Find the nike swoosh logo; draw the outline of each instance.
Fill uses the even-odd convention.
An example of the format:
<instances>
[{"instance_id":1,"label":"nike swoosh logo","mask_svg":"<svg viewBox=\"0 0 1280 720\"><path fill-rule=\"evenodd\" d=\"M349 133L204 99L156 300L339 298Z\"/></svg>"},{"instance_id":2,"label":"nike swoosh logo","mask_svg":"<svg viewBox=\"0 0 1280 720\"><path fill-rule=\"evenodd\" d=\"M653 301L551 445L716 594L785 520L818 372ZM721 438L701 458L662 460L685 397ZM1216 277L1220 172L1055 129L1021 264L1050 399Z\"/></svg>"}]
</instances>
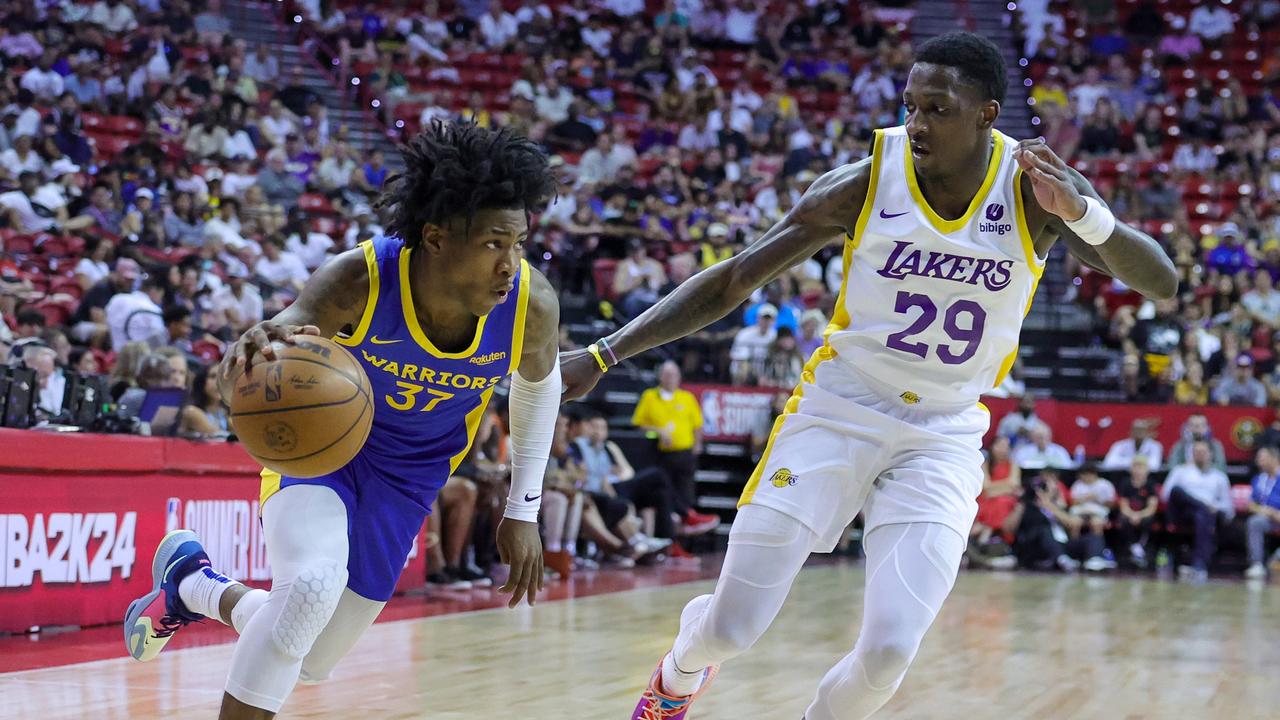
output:
<instances>
[{"instance_id":1,"label":"nike swoosh logo","mask_svg":"<svg viewBox=\"0 0 1280 720\"><path fill-rule=\"evenodd\" d=\"M165 569L162 575L162 581L167 581L171 571L180 563L185 560L188 556L181 556L169 564Z\"/></svg>"},{"instance_id":2,"label":"nike swoosh logo","mask_svg":"<svg viewBox=\"0 0 1280 720\"><path fill-rule=\"evenodd\" d=\"M377 345L385 345L396 344L404 341L401 339L386 340L380 339L373 335L370 339L370 343Z\"/></svg>"},{"instance_id":3,"label":"nike swoosh logo","mask_svg":"<svg viewBox=\"0 0 1280 720\"><path fill-rule=\"evenodd\" d=\"M888 214L885 208L880 211L880 218L885 219L891 219L902 216L907 214L911 211L906 211L898 213Z\"/></svg>"},{"instance_id":4,"label":"nike swoosh logo","mask_svg":"<svg viewBox=\"0 0 1280 720\"><path fill-rule=\"evenodd\" d=\"M541 493L536 494L531 496L531 493L526 493L524 497L526 502L531 502L536 500L541 497Z\"/></svg>"}]
</instances>

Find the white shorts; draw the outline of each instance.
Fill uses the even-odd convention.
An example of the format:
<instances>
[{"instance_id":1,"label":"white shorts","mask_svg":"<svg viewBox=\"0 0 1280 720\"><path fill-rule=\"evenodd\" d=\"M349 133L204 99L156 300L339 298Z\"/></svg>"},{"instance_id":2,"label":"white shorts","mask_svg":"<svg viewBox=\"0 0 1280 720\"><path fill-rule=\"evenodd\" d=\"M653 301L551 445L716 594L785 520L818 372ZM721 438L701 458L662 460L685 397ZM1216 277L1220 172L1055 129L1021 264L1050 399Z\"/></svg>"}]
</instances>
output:
<instances>
[{"instance_id":1,"label":"white shorts","mask_svg":"<svg viewBox=\"0 0 1280 720\"><path fill-rule=\"evenodd\" d=\"M976 499L983 486L981 442L990 424L990 412L979 403L947 410L917 408L892 395L892 388L871 389L871 382L838 359L818 365L813 383L801 383L785 413L776 420L766 451L745 489L738 506L754 504L770 507L798 519L822 538L816 552L830 552L838 543L844 530L860 511L865 511L866 531L882 525L915 522L943 523L967 539L977 511Z\"/></svg>"}]
</instances>

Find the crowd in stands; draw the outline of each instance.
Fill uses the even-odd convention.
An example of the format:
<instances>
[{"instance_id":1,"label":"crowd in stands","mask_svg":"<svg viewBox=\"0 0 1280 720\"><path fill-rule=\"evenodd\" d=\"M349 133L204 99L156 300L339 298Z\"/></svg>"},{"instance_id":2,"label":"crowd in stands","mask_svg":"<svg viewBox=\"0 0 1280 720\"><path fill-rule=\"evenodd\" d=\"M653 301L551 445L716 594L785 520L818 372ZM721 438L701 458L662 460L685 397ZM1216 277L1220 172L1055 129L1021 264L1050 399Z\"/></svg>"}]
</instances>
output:
<instances>
[{"instance_id":1,"label":"crowd in stands","mask_svg":"<svg viewBox=\"0 0 1280 720\"><path fill-rule=\"evenodd\" d=\"M381 232L374 201L392 169L380 151L357 145L294 68L270 50L234 38L219 0L0 1L0 359L35 369L43 413L58 416L67 373L109 373L113 394L173 386L190 388L189 400L160 432L220 438L230 431L209 368L230 338L287 304L323 260ZM586 0L381 3L287 0L278 9L309 55L399 140L440 119L514 128L545 146L564 182L563 194L539 219L529 255L565 293L599 296L617 319L634 317L693 274L733 256L779 219L822 172L865 155L872 129L901 121L899 94L910 66L909 3ZM1124 352L1119 383L1131 401L1265 405L1280 396L1280 213L1280 105L1272 91L1280 76L1280 2L1076 2L1020 1L1015 15L1036 124L1056 150L1090 178L1117 212L1161 240L1180 269L1183 293L1173 301L1151 304L1116 282L1076 265L1069 298L1096 312L1099 340ZM701 441L678 388L681 376L784 388L798 381L804 361L820 343L841 277L837 247L780 276L741 309L685 341L634 419L660 439L652 466L633 467L597 417L577 412L564 419L547 479L547 547L562 571L594 560L574 556L580 537L616 564L677 551L669 542L714 524L692 508L692 469ZM1174 448L1180 474L1156 483L1147 474L1165 471L1146 437L1067 487L1060 481L1080 460L1054 444L1048 427L1029 421L1000 433L975 538L980 550L1002 537L1025 564L1108 566L1107 547L1136 559L1154 523L1167 519L1196 533L1192 575L1212 558L1208 519L1232 510L1219 491L1220 443ZM435 580L454 585L483 582L476 529L494 521L504 468L500 436L449 483L433 521ZM1253 534L1280 524L1272 483L1258 482L1247 526ZM1260 450L1257 465L1271 478L1275 452ZM1250 533L1250 572L1263 561Z\"/></svg>"},{"instance_id":2,"label":"crowd in stands","mask_svg":"<svg viewBox=\"0 0 1280 720\"><path fill-rule=\"evenodd\" d=\"M1154 436L1157 419L1139 419L1132 424L1129 437L1114 442L1100 463L1073 455L1053 441L1050 426L1036 415L1034 399L1024 395L1016 409L1001 419L986 454L985 480L968 555L971 565L988 567L1104 571L1123 565L1131 568L1176 565L1179 576L1191 582L1205 581L1222 545L1244 546L1247 579L1267 577L1267 537L1280 529L1280 427L1271 426L1258 438L1251 484L1231 487L1224 448L1204 414L1190 415L1169 453ZM1280 569L1279 548L1272 556L1274 569Z\"/></svg>"}]
</instances>

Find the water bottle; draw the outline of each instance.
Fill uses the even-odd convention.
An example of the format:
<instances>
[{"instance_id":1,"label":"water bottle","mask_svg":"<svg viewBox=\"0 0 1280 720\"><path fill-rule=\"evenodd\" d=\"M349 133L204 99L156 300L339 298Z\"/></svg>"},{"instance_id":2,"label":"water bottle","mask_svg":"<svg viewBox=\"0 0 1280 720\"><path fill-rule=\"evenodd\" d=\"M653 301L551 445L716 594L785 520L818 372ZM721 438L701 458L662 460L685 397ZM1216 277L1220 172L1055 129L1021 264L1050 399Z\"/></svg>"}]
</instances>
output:
<instances>
[{"instance_id":1,"label":"water bottle","mask_svg":"<svg viewBox=\"0 0 1280 720\"><path fill-rule=\"evenodd\" d=\"M1083 444L1078 444L1075 449L1074 454L1074 463L1078 466L1085 462L1086 458L1085 448Z\"/></svg>"}]
</instances>

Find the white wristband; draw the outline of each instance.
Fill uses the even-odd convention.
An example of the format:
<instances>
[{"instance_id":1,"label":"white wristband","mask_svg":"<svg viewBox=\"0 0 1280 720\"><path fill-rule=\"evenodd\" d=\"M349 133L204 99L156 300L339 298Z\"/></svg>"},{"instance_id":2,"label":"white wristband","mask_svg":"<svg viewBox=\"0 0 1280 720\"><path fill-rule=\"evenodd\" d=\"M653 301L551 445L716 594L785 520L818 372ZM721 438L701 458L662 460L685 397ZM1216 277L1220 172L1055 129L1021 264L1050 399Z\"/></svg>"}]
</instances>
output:
<instances>
[{"instance_id":1,"label":"white wristband","mask_svg":"<svg viewBox=\"0 0 1280 720\"><path fill-rule=\"evenodd\" d=\"M1107 241L1113 233L1117 222L1113 213L1099 201L1089 196L1085 196L1086 210L1083 216L1075 221L1065 221L1066 226L1082 240L1091 245L1096 246L1100 245Z\"/></svg>"}]
</instances>

